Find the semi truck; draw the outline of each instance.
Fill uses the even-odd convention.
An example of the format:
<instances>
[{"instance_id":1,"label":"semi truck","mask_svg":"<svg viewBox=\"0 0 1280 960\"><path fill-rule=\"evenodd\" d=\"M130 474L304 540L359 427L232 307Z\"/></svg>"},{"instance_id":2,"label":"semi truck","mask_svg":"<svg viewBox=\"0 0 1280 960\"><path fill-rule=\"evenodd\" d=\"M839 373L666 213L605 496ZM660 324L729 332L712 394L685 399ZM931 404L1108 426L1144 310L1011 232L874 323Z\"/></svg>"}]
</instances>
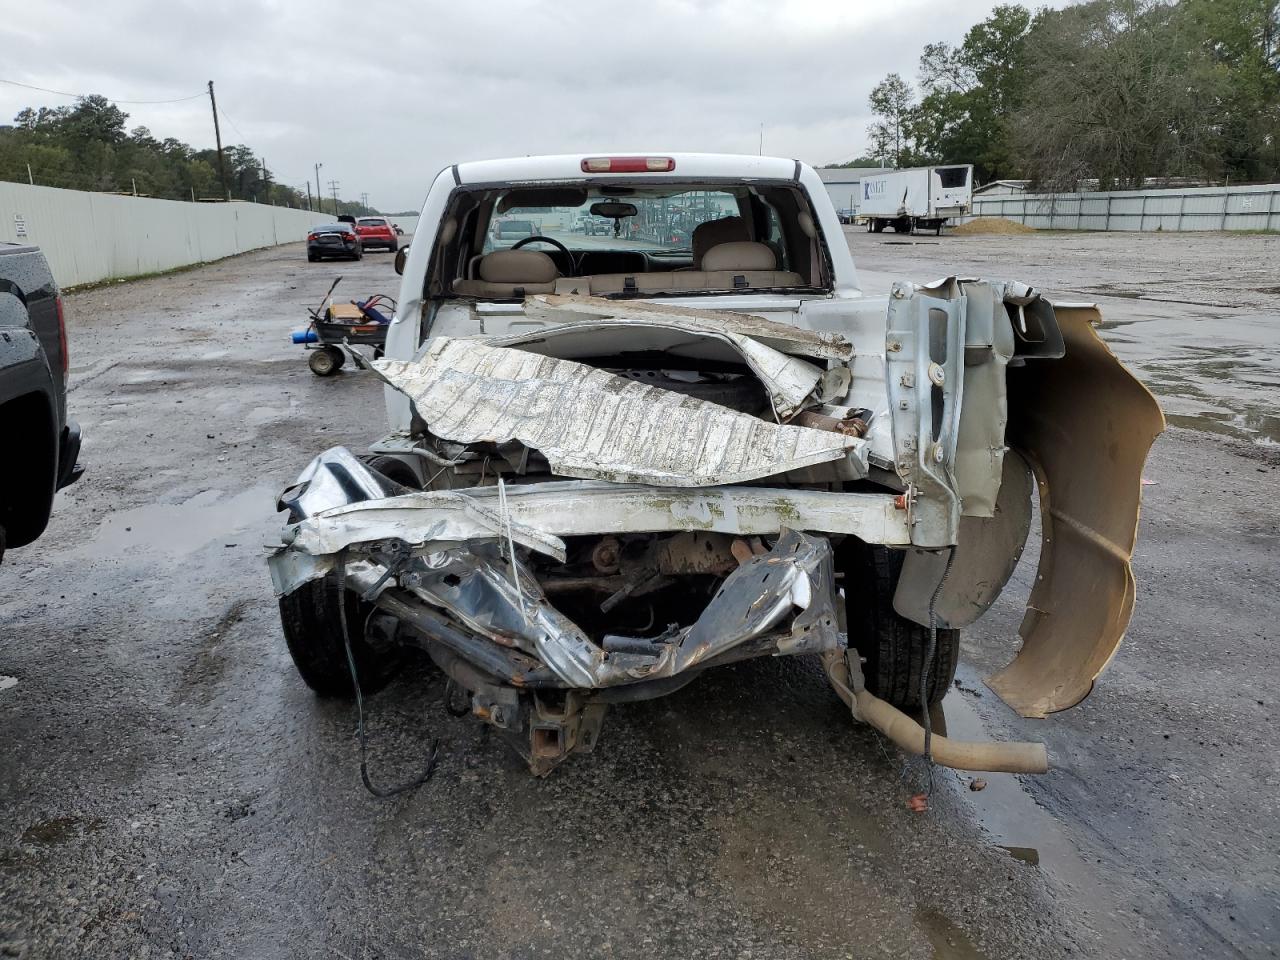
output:
<instances>
[{"instance_id":1,"label":"semi truck","mask_svg":"<svg viewBox=\"0 0 1280 960\"><path fill-rule=\"evenodd\" d=\"M861 200L858 212L860 217L865 218L870 232L882 232L887 226L899 233L911 233L918 229L933 229L938 235L948 219L968 214L972 204L973 165L951 165L898 170L866 176L861 179Z\"/></svg>"}]
</instances>

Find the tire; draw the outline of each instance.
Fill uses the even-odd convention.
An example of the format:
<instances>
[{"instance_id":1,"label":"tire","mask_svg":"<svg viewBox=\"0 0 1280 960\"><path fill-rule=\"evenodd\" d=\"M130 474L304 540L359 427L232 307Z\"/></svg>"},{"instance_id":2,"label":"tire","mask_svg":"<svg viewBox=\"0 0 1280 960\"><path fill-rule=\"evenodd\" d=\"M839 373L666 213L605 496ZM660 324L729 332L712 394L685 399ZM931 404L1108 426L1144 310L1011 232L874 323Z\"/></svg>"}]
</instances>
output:
<instances>
[{"instance_id":1,"label":"tire","mask_svg":"<svg viewBox=\"0 0 1280 960\"><path fill-rule=\"evenodd\" d=\"M837 549L837 567L844 575L849 642L866 661L862 666L867 690L898 708L907 710L920 708L920 676L929 639L929 628L902 617L893 609L893 597L901 573L905 552L872 545L850 538ZM934 657L929 671L928 698L930 705L940 702L953 682L959 655L959 630L938 628Z\"/></svg>"},{"instance_id":2,"label":"tire","mask_svg":"<svg viewBox=\"0 0 1280 960\"><path fill-rule=\"evenodd\" d=\"M308 261L313 263L318 261L319 257L314 254L308 253L307 257Z\"/></svg>"},{"instance_id":3,"label":"tire","mask_svg":"<svg viewBox=\"0 0 1280 960\"><path fill-rule=\"evenodd\" d=\"M407 463L394 456L375 454L371 454L358 457L368 467L400 485L416 490L421 489L421 483L417 475Z\"/></svg>"},{"instance_id":4,"label":"tire","mask_svg":"<svg viewBox=\"0 0 1280 960\"><path fill-rule=\"evenodd\" d=\"M314 374L321 377L333 376L343 365L344 357L340 350L331 346L325 346L310 352L308 363L309 367Z\"/></svg>"},{"instance_id":5,"label":"tire","mask_svg":"<svg viewBox=\"0 0 1280 960\"><path fill-rule=\"evenodd\" d=\"M363 256L363 249L359 249L353 254L353 258L356 262L362 260Z\"/></svg>"},{"instance_id":6,"label":"tire","mask_svg":"<svg viewBox=\"0 0 1280 960\"><path fill-rule=\"evenodd\" d=\"M394 255L398 250L398 243L394 242L389 244L387 248L388 252Z\"/></svg>"},{"instance_id":7,"label":"tire","mask_svg":"<svg viewBox=\"0 0 1280 960\"><path fill-rule=\"evenodd\" d=\"M336 572L310 582L279 599L281 623L286 643L298 673L308 687L321 697L350 698L354 696L342 632ZM346 614L352 649L362 693L371 694L383 688L397 674L402 659L396 651L375 650L363 638L364 626L372 605L363 601L355 591L348 588L345 592Z\"/></svg>"}]
</instances>

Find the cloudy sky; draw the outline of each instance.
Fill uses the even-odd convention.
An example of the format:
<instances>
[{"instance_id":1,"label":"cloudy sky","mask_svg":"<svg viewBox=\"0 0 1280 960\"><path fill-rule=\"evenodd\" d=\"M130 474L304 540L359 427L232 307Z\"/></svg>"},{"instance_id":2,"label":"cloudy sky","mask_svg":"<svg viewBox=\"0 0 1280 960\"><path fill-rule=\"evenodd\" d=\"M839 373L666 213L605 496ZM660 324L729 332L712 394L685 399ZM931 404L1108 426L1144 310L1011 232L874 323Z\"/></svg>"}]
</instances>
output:
<instances>
[{"instance_id":1,"label":"cloudy sky","mask_svg":"<svg viewBox=\"0 0 1280 960\"><path fill-rule=\"evenodd\" d=\"M322 161L321 180L337 179L347 200L366 192L373 206L386 210L418 209L436 171L454 161L533 153L626 150L696 150L756 153L763 122L765 152L821 164L849 159L864 150L870 87L891 70L913 79L921 45L932 40L957 41L992 9L994 0L895 0L891 3L679 0L456 0L448 4L406 0L223 0L97 0L0 0L0 44L22 54L0 64L0 78L73 93L100 93L118 100L164 99L198 93L214 79L226 143L246 143L266 160L276 179L301 188ZM121 106L156 135L211 147L213 140L208 100ZM0 84L0 123L26 105L62 105L69 99Z\"/></svg>"}]
</instances>

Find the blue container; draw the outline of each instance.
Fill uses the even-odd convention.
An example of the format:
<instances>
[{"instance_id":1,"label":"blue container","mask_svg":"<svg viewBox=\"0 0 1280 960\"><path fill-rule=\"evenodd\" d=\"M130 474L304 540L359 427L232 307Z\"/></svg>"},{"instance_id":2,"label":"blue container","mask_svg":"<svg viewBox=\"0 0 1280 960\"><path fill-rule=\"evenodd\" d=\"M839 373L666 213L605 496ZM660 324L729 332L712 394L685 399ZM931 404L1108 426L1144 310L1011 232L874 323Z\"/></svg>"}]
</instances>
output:
<instances>
[{"instance_id":1,"label":"blue container","mask_svg":"<svg viewBox=\"0 0 1280 960\"><path fill-rule=\"evenodd\" d=\"M308 328L304 330L296 330L292 332L292 342L295 344L317 343L319 339L316 331L312 328Z\"/></svg>"}]
</instances>

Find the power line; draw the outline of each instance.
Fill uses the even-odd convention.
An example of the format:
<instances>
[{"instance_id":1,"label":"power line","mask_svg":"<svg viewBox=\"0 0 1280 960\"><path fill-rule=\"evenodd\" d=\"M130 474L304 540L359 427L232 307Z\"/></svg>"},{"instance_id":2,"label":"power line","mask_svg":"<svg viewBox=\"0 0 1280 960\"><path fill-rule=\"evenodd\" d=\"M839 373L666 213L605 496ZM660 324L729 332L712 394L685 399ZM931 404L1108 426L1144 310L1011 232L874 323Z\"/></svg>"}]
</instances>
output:
<instances>
[{"instance_id":1,"label":"power line","mask_svg":"<svg viewBox=\"0 0 1280 960\"><path fill-rule=\"evenodd\" d=\"M248 139L229 116L223 107L219 107L218 110L220 116L229 123L233 130L235 130L244 145L247 145Z\"/></svg>"},{"instance_id":2,"label":"power line","mask_svg":"<svg viewBox=\"0 0 1280 960\"><path fill-rule=\"evenodd\" d=\"M133 105L150 104L162 104L183 102L207 96L205 91L193 95L170 99L134 100L105 97L109 102ZM92 95L64 92L23 83L16 81L0 78L0 82L36 91L77 99L83 99Z\"/></svg>"}]
</instances>

